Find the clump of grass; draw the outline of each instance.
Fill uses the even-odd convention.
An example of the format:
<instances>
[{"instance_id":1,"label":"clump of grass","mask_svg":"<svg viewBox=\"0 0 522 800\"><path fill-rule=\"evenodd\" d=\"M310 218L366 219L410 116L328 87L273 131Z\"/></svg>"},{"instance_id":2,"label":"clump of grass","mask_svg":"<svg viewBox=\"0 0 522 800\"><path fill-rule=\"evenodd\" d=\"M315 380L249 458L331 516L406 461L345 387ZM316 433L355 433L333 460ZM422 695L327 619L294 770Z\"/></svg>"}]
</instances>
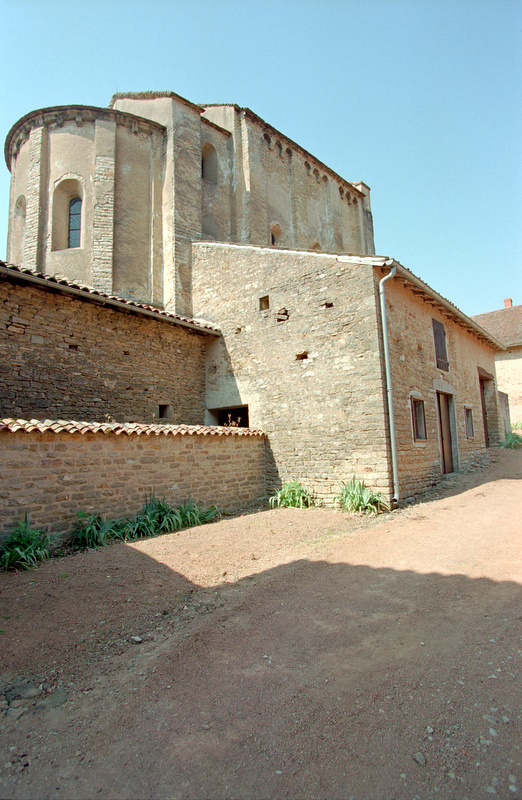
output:
<instances>
[{"instance_id":1,"label":"clump of grass","mask_svg":"<svg viewBox=\"0 0 522 800\"><path fill-rule=\"evenodd\" d=\"M73 549L95 548L106 545L113 541L134 541L138 539L147 538L210 522L220 513L215 505L203 510L195 501L190 500L177 507L170 506L165 499L159 500L154 493L147 499L140 513L132 519L127 518L109 519L105 521L101 515L96 514L88 515L83 512L78 513L80 524L73 532L70 542Z\"/></svg>"},{"instance_id":2,"label":"clump of grass","mask_svg":"<svg viewBox=\"0 0 522 800\"><path fill-rule=\"evenodd\" d=\"M75 549L83 549L85 548L94 549L98 547L107 545L112 540L125 538L124 531L129 520L123 519L104 520L102 516L97 514L93 514L89 515L84 512L78 512L77 516L79 521L79 525L72 533L70 540L71 546Z\"/></svg>"},{"instance_id":3,"label":"clump of grass","mask_svg":"<svg viewBox=\"0 0 522 800\"><path fill-rule=\"evenodd\" d=\"M273 496L269 498L270 506L300 508L311 507L315 504L311 492L302 486L296 479L292 481L284 483L281 489Z\"/></svg>"},{"instance_id":4,"label":"clump of grass","mask_svg":"<svg viewBox=\"0 0 522 800\"><path fill-rule=\"evenodd\" d=\"M500 446L505 448L516 449L522 447L522 436L514 432L507 432L505 440L500 442Z\"/></svg>"},{"instance_id":5,"label":"clump of grass","mask_svg":"<svg viewBox=\"0 0 522 800\"><path fill-rule=\"evenodd\" d=\"M365 485L364 481L360 480L353 476L351 480L346 483L342 482L334 499L339 505L341 509L354 513L377 514L390 510L381 493L377 493Z\"/></svg>"},{"instance_id":6,"label":"clump of grass","mask_svg":"<svg viewBox=\"0 0 522 800\"><path fill-rule=\"evenodd\" d=\"M517 421L513 423L512 424L512 431L514 432L518 430L522 430L522 421Z\"/></svg>"},{"instance_id":7,"label":"clump of grass","mask_svg":"<svg viewBox=\"0 0 522 800\"><path fill-rule=\"evenodd\" d=\"M26 512L24 522L19 522L13 531L0 546L0 566L5 569L31 569L50 557L51 545L51 538L41 530L32 529L29 525Z\"/></svg>"}]
</instances>

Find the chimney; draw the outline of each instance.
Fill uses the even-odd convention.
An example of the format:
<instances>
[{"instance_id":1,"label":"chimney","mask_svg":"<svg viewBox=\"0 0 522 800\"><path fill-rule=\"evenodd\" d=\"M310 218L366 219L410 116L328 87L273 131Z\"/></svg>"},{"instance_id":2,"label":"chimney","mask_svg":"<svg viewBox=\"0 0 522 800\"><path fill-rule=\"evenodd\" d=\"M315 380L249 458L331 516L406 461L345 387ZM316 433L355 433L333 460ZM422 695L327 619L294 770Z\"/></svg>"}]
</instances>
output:
<instances>
[{"instance_id":1,"label":"chimney","mask_svg":"<svg viewBox=\"0 0 522 800\"><path fill-rule=\"evenodd\" d=\"M507 308L511 308L513 304L512 303L512 299L510 298L508 298L504 300L504 307Z\"/></svg>"}]
</instances>

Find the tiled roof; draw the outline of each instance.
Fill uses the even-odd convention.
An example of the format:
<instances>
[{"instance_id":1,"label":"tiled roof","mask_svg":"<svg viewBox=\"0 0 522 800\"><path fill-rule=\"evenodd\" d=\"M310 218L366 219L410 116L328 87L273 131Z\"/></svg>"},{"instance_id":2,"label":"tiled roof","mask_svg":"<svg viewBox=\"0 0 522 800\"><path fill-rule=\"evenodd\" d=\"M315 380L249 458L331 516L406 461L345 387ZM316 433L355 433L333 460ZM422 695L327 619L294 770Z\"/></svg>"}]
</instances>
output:
<instances>
[{"instance_id":1,"label":"tiled roof","mask_svg":"<svg viewBox=\"0 0 522 800\"><path fill-rule=\"evenodd\" d=\"M507 347L522 346L522 305L518 305L474 316L471 318L497 338Z\"/></svg>"},{"instance_id":2,"label":"tiled roof","mask_svg":"<svg viewBox=\"0 0 522 800\"><path fill-rule=\"evenodd\" d=\"M13 432L66 433L76 434L97 433L121 435L174 435L243 436L264 436L263 432L259 430L237 427L210 426L198 425L179 425L111 422L103 423L84 421L37 419L26 420L22 419L6 418L0 420L0 431L5 430Z\"/></svg>"},{"instance_id":3,"label":"tiled roof","mask_svg":"<svg viewBox=\"0 0 522 800\"><path fill-rule=\"evenodd\" d=\"M9 275L16 279L38 284L44 288L54 289L81 296L83 299L95 302L102 302L109 306L118 307L130 312L141 313L197 330L208 333L219 334L220 330L215 324L206 321L188 318L171 312L167 312L147 304L113 295L108 294L102 291L78 282L71 281L60 275L52 276L25 268L0 261L0 275Z\"/></svg>"}]
</instances>

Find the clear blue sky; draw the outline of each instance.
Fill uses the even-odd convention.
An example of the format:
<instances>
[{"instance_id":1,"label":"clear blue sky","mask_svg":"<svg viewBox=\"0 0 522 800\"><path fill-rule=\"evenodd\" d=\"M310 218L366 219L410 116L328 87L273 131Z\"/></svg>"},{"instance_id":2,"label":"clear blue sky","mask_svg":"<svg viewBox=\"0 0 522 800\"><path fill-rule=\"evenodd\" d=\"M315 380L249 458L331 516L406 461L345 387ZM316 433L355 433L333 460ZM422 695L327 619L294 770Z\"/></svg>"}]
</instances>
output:
<instances>
[{"instance_id":1,"label":"clear blue sky","mask_svg":"<svg viewBox=\"0 0 522 800\"><path fill-rule=\"evenodd\" d=\"M72 103L106 106L115 91L172 90L196 103L233 102L249 108L349 180L363 180L371 186L377 253L394 257L469 315L501 308L506 297L522 305L521 254L522 182L521 137L522 0L292 0L237 2L230 0L87 0L82 4L56 0L0 0L2 24L2 72L0 84L0 134L3 142L12 124L28 112L42 107ZM4 258L7 232L9 171L0 167L0 258Z\"/></svg>"}]
</instances>

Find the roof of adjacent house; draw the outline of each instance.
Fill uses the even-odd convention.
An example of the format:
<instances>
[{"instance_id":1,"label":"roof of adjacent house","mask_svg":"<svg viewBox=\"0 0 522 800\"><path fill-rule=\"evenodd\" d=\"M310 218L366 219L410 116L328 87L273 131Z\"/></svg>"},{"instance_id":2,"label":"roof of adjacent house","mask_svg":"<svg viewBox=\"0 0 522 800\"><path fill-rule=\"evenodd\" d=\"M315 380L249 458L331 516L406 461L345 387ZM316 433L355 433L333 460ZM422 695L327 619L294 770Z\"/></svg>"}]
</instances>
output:
<instances>
[{"instance_id":1,"label":"roof of adjacent house","mask_svg":"<svg viewBox=\"0 0 522 800\"><path fill-rule=\"evenodd\" d=\"M522 346L522 305L518 305L502 309L473 316L472 319L498 339L507 347L511 347Z\"/></svg>"},{"instance_id":2,"label":"roof of adjacent house","mask_svg":"<svg viewBox=\"0 0 522 800\"><path fill-rule=\"evenodd\" d=\"M124 312L142 315L191 329L203 334L220 335L220 328L210 322L189 318L137 301L109 294L84 284L72 281L60 275L48 275L0 261L0 277L17 282L35 285L45 290L75 296L83 300L107 306Z\"/></svg>"},{"instance_id":3,"label":"roof of adjacent house","mask_svg":"<svg viewBox=\"0 0 522 800\"><path fill-rule=\"evenodd\" d=\"M200 435L223 436L264 436L263 431L241 427L210 426L198 425L183 425L109 422L101 423L91 421L49 420L4 418L0 420L0 431L19 432L59 433L82 434L97 433L121 435L165 435Z\"/></svg>"}]
</instances>

